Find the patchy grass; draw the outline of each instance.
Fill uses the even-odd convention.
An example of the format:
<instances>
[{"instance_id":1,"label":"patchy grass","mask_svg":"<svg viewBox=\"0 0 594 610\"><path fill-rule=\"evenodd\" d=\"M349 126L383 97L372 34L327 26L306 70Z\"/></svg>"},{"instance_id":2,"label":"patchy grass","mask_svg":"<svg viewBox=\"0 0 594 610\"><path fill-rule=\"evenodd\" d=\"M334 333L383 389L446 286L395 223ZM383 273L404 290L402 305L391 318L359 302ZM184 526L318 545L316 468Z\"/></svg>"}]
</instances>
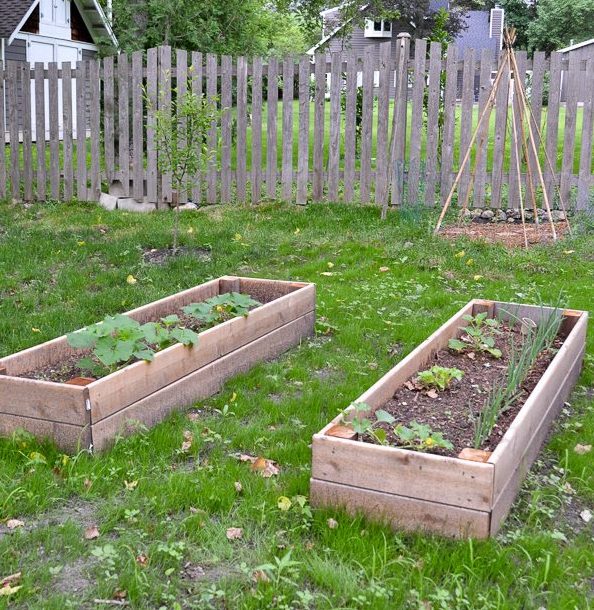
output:
<instances>
[{"instance_id":1,"label":"patchy grass","mask_svg":"<svg viewBox=\"0 0 594 610\"><path fill-rule=\"evenodd\" d=\"M593 456L574 453L573 446L594 441L594 342L589 336L586 366L578 387L539 464L526 483L503 532L496 540L455 542L432 536L406 535L331 511L311 511L301 496L308 496L311 436L473 296L533 302L562 302L574 308L589 309L594 299L594 239L586 231L553 247L514 251L461 239L453 243L430 236L434 215L417 209L394 213L382 224L374 208L327 205L301 208L269 204L253 208L216 208L182 215L184 246L211 248L211 260L185 256L159 267L142 263L142 248L169 246L173 215L110 213L90 205L45 204L28 207L0 203L0 355L5 355L225 273L314 281L318 284L318 335L277 360L231 380L220 394L193 407L191 418L181 411L150 431L141 429L98 457L81 454L64 458L50 443L37 444L24 434L0 441L0 577L22 570L22 588L9 597L0 597L0 606L33 609L96 608L95 600L124 596L132 608L371 608L384 609L590 608L593 604L594 546L592 528L579 514L594 502ZM265 480L236 458L237 452L263 456L279 463L280 474ZM185 429L194 433L190 453L180 452ZM97 524L100 538L85 541L84 529ZM242 528L242 537L231 541L225 536L229 527ZM25 527L8 530L7 519L21 518ZM278 507L283 495L293 501L287 511ZM139 281L131 286L125 279L131 274Z\"/></svg>"}]
</instances>

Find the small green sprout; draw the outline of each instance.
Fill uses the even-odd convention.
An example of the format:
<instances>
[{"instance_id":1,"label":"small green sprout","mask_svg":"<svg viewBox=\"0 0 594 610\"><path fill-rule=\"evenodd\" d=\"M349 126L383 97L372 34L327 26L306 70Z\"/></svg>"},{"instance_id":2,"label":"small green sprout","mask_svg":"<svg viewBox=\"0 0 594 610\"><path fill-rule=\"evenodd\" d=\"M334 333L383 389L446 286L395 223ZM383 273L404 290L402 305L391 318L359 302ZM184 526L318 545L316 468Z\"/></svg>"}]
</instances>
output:
<instances>
[{"instance_id":1,"label":"small green sprout","mask_svg":"<svg viewBox=\"0 0 594 610\"><path fill-rule=\"evenodd\" d=\"M427 370L419 372L417 380L421 385L438 389L443 391L450 387L451 383L455 380L461 380L464 374L463 371L456 368L449 368L438 366L437 365Z\"/></svg>"}]
</instances>

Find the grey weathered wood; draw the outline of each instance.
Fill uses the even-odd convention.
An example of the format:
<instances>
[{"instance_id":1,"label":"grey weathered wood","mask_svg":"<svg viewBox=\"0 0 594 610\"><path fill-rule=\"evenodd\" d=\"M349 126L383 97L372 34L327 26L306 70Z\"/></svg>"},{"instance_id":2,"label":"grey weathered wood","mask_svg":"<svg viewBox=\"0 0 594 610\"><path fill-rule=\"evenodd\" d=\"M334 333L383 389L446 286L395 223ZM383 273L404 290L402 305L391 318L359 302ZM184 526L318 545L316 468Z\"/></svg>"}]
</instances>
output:
<instances>
[{"instance_id":1,"label":"grey weathered wood","mask_svg":"<svg viewBox=\"0 0 594 610\"><path fill-rule=\"evenodd\" d=\"M124 54L120 54L118 58L118 161L119 175L122 187L122 192L124 196L129 196L130 178L129 127L129 87L128 83L129 75L129 70L128 57ZM159 85L163 86L162 81Z\"/></svg>"},{"instance_id":2,"label":"grey weathered wood","mask_svg":"<svg viewBox=\"0 0 594 610\"><path fill-rule=\"evenodd\" d=\"M108 186L112 183L115 175L115 99L114 76L114 58L111 56L103 58L103 109L104 115L103 122L104 128L103 132L104 146L104 152L105 174Z\"/></svg>"},{"instance_id":3,"label":"grey weathered wood","mask_svg":"<svg viewBox=\"0 0 594 610\"><path fill-rule=\"evenodd\" d=\"M46 140L45 117L45 89L44 66L43 62L37 62L35 65L35 82L34 80L35 94L36 145L37 159L36 175L37 185L37 199L41 201L45 200L47 191L46 184L47 177L46 168L46 148L45 144ZM64 82L65 76L62 77Z\"/></svg>"},{"instance_id":4,"label":"grey weathered wood","mask_svg":"<svg viewBox=\"0 0 594 610\"><path fill-rule=\"evenodd\" d=\"M217 120L214 119L208 132L207 139L207 146L209 154L209 158L207 170L207 203L216 203L217 195L217 162L216 155L218 134L217 136ZM218 89L217 85L218 63L217 55L210 53L206 57L206 93L208 102L213 108L218 107L217 98ZM239 132L238 134L238 151L239 149ZM238 117L238 133L239 131L239 115Z\"/></svg>"},{"instance_id":5,"label":"grey weathered wood","mask_svg":"<svg viewBox=\"0 0 594 610\"><path fill-rule=\"evenodd\" d=\"M377 119L376 156L375 202L380 205L384 205L387 200L388 164L388 138L389 122L390 92L392 80L391 60L392 54L392 42L380 43L379 58L379 82Z\"/></svg>"},{"instance_id":6,"label":"grey weathered wood","mask_svg":"<svg viewBox=\"0 0 594 610\"><path fill-rule=\"evenodd\" d=\"M324 54L319 53L315 55L315 88L314 111L314 139L313 162L313 177L312 194L314 201L319 201L323 198L324 192L324 151L325 129L325 103L326 81L326 58Z\"/></svg>"},{"instance_id":7,"label":"grey weathered wood","mask_svg":"<svg viewBox=\"0 0 594 610\"><path fill-rule=\"evenodd\" d=\"M193 94L199 99L203 99L203 55L199 52L192 52L191 60L192 62L191 72L192 90ZM200 203L202 200L202 186L203 182L202 177L202 172L200 169L193 180L192 197L194 203ZM203 143L200 142L196 144L201 147Z\"/></svg>"},{"instance_id":8,"label":"grey weathered wood","mask_svg":"<svg viewBox=\"0 0 594 610\"><path fill-rule=\"evenodd\" d=\"M360 198L362 203L367 203L371 201L371 190L372 172L371 168L372 146L373 118L374 94L374 50L370 45L364 50L362 74L363 98L363 112L361 142L361 156L360 165L361 169L360 178Z\"/></svg>"},{"instance_id":9,"label":"grey weathered wood","mask_svg":"<svg viewBox=\"0 0 594 610\"><path fill-rule=\"evenodd\" d=\"M569 58L569 71L567 75L568 82L564 134L562 165L560 184L560 195L565 204L569 205L571 194L571 181L573 173L577 118L578 92L581 88L580 83L580 54L572 51Z\"/></svg>"},{"instance_id":10,"label":"grey weathered wood","mask_svg":"<svg viewBox=\"0 0 594 610\"><path fill-rule=\"evenodd\" d=\"M252 144L251 171L252 203L256 203L260 201L262 189L262 80L263 62L261 57L255 57L252 62Z\"/></svg>"},{"instance_id":11,"label":"grey weathered wood","mask_svg":"<svg viewBox=\"0 0 594 610\"><path fill-rule=\"evenodd\" d=\"M147 199L150 203L158 203L158 177L156 137L155 129L156 127L156 112L158 105L158 52L156 48L152 48L147 51L147 62L146 71L147 75L146 90L147 102L146 117L147 165L146 169Z\"/></svg>"},{"instance_id":12,"label":"grey weathered wood","mask_svg":"<svg viewBox=\"0 0 594 610\"><path fill-rule=\"evenodd\" d=\"M48 108L49 115L50 145L50 192L53 199L58 200L60 196L60 170L59 147L59 93L58 64L54 62L49 62L48 67L49 110ZM84 110L84 102L82 105Z\"/></svg>"},{"instance_id":13,"label":"grey weathered wood","mask_svg":"<svg viewBox=\"0 0 594 610\"><path fill-rule=\"evenodd\" d=\"M331 57L330 108L330 129L328 163L328 197L329 201L334 202L338 200L340 155L341 115L342 75L342 53L332 53Z\"/></svg>"},{"instance_id":14,"label":"grey weathered wood","mask_svg":"<svg viewBox=\"0 0 594 610\"><path fill-rule=\"evenodd\" d=\"M446 82L444 96L444 111L443 136L441 166L441 181L440 188L442 205L444 204L452 184L452 173L456 120L456 102L458 67L458 48L454 45L449 45L447 49L446 66Z\"/></svg>"},{"instance_id":15,"label":"grey weathered wood","mask_svg":"<svg viewBox=\"0 0 594 610\"><path fill-rule=\"evenodd\" d=\"M583 107L583 116L581 140L581 148L576 206L578 210L582 210L587 209L590 200L590 196L592 175L592 151L594 116L594 91L590 88ZM586 82L594 83L594 59L589 59L587 65Z\"/></svg>"},{"instance_id":16,"label":"grey weathered wood","mask_svg":"<svg viewBox=\"0 0 594 610\"><path fill-rule=\"evenodd\" d=\"M143 91L143 55L142 51L137 51L132 54L132 71L131 86L132 108L132 196L138 201L142 201L144 197L144 117Z\"/></svg>"},{"instance_id":17,"label":"grey weathered wood","mask_svg":"<svg viewBox=\"0 0 594 610\"><path fill-rule=\"evenodd\" d=\"M233 65L231 56L225 55L221 59L221 144L222 148L221 155L221 202L227 203L231 201L232 175L231 162L231 152L233 144L232 139L232 83Z\"/></svg>"},{"instance_id":18,"label":"grey weathered wood","mask_svg":"<svg viewBox=\"0 0 594 610\"><path fill-rule=\"evenodd\" d=\"M24 62L21 64L22 120L23 177L24 187L24 201L31 201L33 198L33 170L32 147L32 107L31 90L30 67L28 63Z\"/></svg>"},{"instance_id":19,"label":"grey weathered wood","mask_svg":"<svg viewBox=\"0 0 594 610\"><path fill-rule=\"evenodd\" d=\"M5 85L6 81L6 76L3 62L0 60L0 141L2 148L2 154L0 154L0 198L4 198L6 195L6 157L5 153L6 139L5 103L6 97L6 89Z\"/></svg>"},{"instance_id":20,"label":"grey weathered wood","mask_svg":"<svg viewBox=\"0 0 594 610\"><path fill-rule=\"evenodd\" d=\"M296 203L301 204L306 204L308 195L309 171L309 115L310 105L309 98L310 76L310 60L308 56L305 56L300 59L299 66L299 127L298 150L297 191Z\"/></svg>"},{"instance_id":21,"label":"grey weathered wood","mask_svg":"<svg viewBox=\"0 0 594 610\"><path fill-rule=\"evenodd\" d=\"M19 100L18 96L19 82L19 64L9 60L6 64L6 103L7 125L10 149L9 162L9 178L10 186L9 191L14 201L18 201L21 199L20 186L21 175L20 168L20 147L18 123L18 116Z\"/></svg>"},{"instance_id":22,"label":"grey weathered wood","mask_svg":"<svg viewBox=\"0 0 594 610\"><path fill-rule=\"evenodd\" d=\"M101 97L100 65L99 60L93 60L89 62L89 79L90 89L89 112L91 143L91 187L88 198L94 201L98 200L101 188L100 163L100 141L101 135L100 131Z\"/></svg>"},{"instance_id":23,"label":"grey weathered wood","mask_svg":"<svg viewBox=\"0 0 594 610\"><path fill-rule=\"evenodd\" d=\"M486 189L487 167L487 145L489 137L491 110L488 110L486 114L481 132L477 141L476 150L474 194L474 203L475 207L483 207L485 201ZM480 117L483 113L488 101L492 89L491 80L492 63L493 61L490 49L483 49L481 53L480 86L478 112Z\"/></svg>"},{"instance_id":24,"label":"grey weathered wood","mask_svg":"<svg viewBox=\"0 0 594 610\"><path fill-rule=\"evenodd\" d=\"M158 108L167 115L171 113L172 90L173 86L172 57L172 51L170 46L163 46L159 48L159 62L160 66L159 75L159 93ZM170 172L166 172L161 174L161 190L160 201L169 205L173 202L172 185L172 177Z\"/></svg>"},{"instance_id":25,"label":"grey weathered wood","mask_svg":"<svg viewBox=\"0 0 594 610\"><path fill-rule=\"evenodd\" d=\"M294 68L295 66L293 57L286 57L283 62L283 71L282 138L282 159L281 182L281 197L284 201L288 201L292 199L293 172L293 109L294 87Z\"/></svg>"},{"instance_id":26,"label":"grey weathered wood","mask_svg":"<svg viewBox=\"0 0 594 610\"><path fill-rule=\"evenodd\" d=\"M474 97L475 58L474 50L466 48L464 58L461 108L460 131L460 139L459 162L461 163L468 150L472 136ZM460 204L466 200L468 194L470 178L470 163L468 163L463 171L458 192L458 201Z\"/></svg>"},{"instance_id":27,"label":"grey weathered wood","mask_svg":"<svg viewBox=\"0 0 594 610\"><path fill-rule=\"evenodd\" d=\"M176 50L176 80L177 100L178 108L180 108L179 104L185 99L188 88L188 55L186 50ZM185 204L188 200L188 195L186 186L189 176L186 176L186 184L178 185L177 190L177 200L179 204ZM186 124L184 119L178 120L178 141L180 147L185 147L186 143L186 138L185 134L186 128Z\"/></svg>"},{"instance_id":28,"label":"grey weathered wood","mask_svg":"<svg viewBox=\"0 0 594 610\"><path fill-rule=\"evenodd\" d=\"M247 115L248 111L247 102L248 76L248 64L245 57L237 57L237 129L236 152L237 178L236 177L237 199L239 203L245 203L247 196L246 190L247 184Z\"/></svg>"},{"instance_id":29,"label":"grey weathered wood","mask_svg":"<svg viewBox=\"0 0 594 610\"><path fill-rule=\"evenodd\" d=\"M560 106L562 70L561 69L562 55L556 52L552 52L550 58L550 72L549 97L547 111L546 144L546 150L554 169L554 173L550 172L550 167L546 164L545 179L548 197L550 201L553 201L555 192L555 186L558 182L557 169L558 171L558 152L559 112Z\"/></svg>"},{"instance_id":30,"label":"grey weathered wood","mask_svg":"<svg viewBox=\"0 0 594 610\"><path fill-rule=\"evenodd\" d=\"M87 134L86 111L86 91L87 63L79 60L76 65L76 154L77 158L76 173L76 195L79 201L83 201L87 200ZM50 119L50 130L51 128L51 117Z\"/></svg>"},{"instance_id":31,"label":"grey weathered wood","mask_svg":"<svg viewBox=\"0 0 594 610\"><path fill-rule=\"evenodd\" d=\"M492 188L491 204L493 208L498 208L502 207L502 191L506 141L507 137L508 114L509 106L509 70L504 68L495 100L495 127L493 149L493 163L491 184Z\"/></svg>"},{"instance_id":32,"label":"grey weathered wood","mask_svg":"<svg viewBox=\"0 0 594 610\"><path fill-rule=\"evenodd\" d=\"M278 62L276 58L269 58L267 68L267 148L266 171L266 192L269 199L276 199L277 181L277 168L278 162L277 139L278 95Z\"/></svg>"},{"instance_id":33,"label":"grey weathered wood","mask_svg":"<svg viewBox=\"0 0 594 610\"><path fill-rule=\"evenodd\" d=\"M430 46L429 76L428 97L427 122L428 126L427 133L427 143L425 187L425 204L431 206L435 205L435 189L437 182L438 154L438 145L439 131L437 127L439 118L440 84L441 62L441 44L433 41Z\"/></svg>"},{"instance_id":34,"label":"grey weathered wood","mask_svg":"<svg viewBox=\"0 0 594 610\"><path fill-rule=\"evenodd\" d=\"M63 149L64 177L63 181L64 185L64 197L65 201L71 201L74 195L74 173L73 150L73 130L74 126L73 103L72 71L70 62L63 62L62 67L63 123Z\"/></svg>"},{"instance_id":35,"label":"grey weathered wood","mask_svg":"<svg viewBox=\"0 0 594 610\"><path fill-rule=\"evenodd\" d=\"M533 131L537 132L534 128L534 122L541 129L543 97L544 79L546 68L546 62L545 53L540 51L535 51L532 64L532 73L530 99L530 108L535 121L532 123ZM530 146L529 151L530 167L535 167L535 161L534 154ZM538 176L534 174L533 179L533 183L535 190L540 187ZM547 167L547 163L543 163L543 169Z\"/></svg>"},{"instance_id":36,"label":"grey weathered wood","mask_svg":"<svg viewBox=\"0 0 594 610\"><path fill-rule=\"evenodd\" d=\"M355 53L352 52L347 55L346 88L345 126L344 135L344 198L345 202L352 202L354 198L355 172L357 145L356 139L357 127L357 91L358 59Z\"/></svg>"},{"instance_id":37,"label":"grey weathered wood","mask_svg":"<svg viewBox=\"0 0 594 610\"><path fill-rule=\"evenodd\" d=\"M410 45L409 36L399 35L398 40L396 69L395 76L395 87L392 138L390 153L389 181L388 188L391 188L391 204L395 206L402 206L404 195L404 177L406 146L408 99L408 63L410 56Z\"/></svg>"},{"instance_id":38,"label":"grey weathered wood","mask_svg":"<svg viewBox=\"0 0 594 610\"><path fill-rule=\"evenodd\" d=\"M523 187L524 179L523 173L519 182L515 172L511 171L509 181L509 199L508 206L514 208L519 208L519 190ZM518 80L521 85L524 86L526 75L527 55L525 51L516 51L516 59L518 70L518 74L514 74L513 78ZM516 117L517 125L520 125L521 109L521 104L518 96L514 94L513 102L511 111L516 113ZM511 155L510 168L516 168L516 150L514 146L511 146ZM520 151L520 167L522 167L523 153Z\"/></svg>"},{"instance_id":39,"label":"grey weathered wood","mask_svg":"<svg viewBox=\"0 0 594 610\"><path fill-rule=\"evenodd\" d=\"M415 43L414 78L412 96L412 113L410 139L410 149L408 183L408 204L416 204L419 200L419 188L421 160L422 130L424 122L424 110L423 106L425 85L426 81L426 64L427 42L425 39L417 39Z\"/></svg>"}]
</instances>

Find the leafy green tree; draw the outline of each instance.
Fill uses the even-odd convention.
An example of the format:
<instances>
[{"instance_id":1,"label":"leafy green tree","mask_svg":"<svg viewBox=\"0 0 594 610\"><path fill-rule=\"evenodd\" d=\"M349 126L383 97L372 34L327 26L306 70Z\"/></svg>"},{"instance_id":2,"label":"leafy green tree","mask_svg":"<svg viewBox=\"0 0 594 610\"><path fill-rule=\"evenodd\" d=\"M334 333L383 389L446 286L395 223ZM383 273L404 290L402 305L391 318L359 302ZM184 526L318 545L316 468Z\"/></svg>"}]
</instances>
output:
<instances>
[{"instance_id":1,"label":"leafy green tree","mask_svg":"<svg viewBox=\"0 0 594 610\"><path fill-rule=\"evenodd\" d=\"M537 5L536 12L536 18L527 26L528 48L550 52L573 43L577 43L594 37L594 0L540 0Z\"/></svg>"}]
</instances>

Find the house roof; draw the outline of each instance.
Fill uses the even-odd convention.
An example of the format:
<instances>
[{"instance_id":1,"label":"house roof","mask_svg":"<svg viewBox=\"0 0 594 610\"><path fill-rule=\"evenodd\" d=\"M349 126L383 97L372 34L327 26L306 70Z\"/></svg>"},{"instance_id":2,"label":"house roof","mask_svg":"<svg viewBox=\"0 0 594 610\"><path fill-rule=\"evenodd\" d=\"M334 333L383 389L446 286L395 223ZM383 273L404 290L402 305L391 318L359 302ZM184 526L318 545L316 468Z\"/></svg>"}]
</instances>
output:
<instances>
[{"instance_id":1,"label":"house roof","mask_svg":"<svg viewBox=\"0 0 594 610\"><path fill-rule=\"evenodd\" d=\"M0 0L0 39L9 39L9 44L16 35L40 0ZM76 4L86 25L93 39L97 42L101 39L107 39L115 46L117 46L117 40L109 22L98 0L73 0Z\"/></svg>"},{"instance_id":2,"label":"house roof","mask_svg":"<svg viewBox=\"0 0 594 610\"><path fill-rule=\"evenodd\" d=\"M0 4L0 38L9 38L21 23L21 22L40 0L3 0Z\"/></svg>"},{"instance_id":3,"label":"house roof","mask_svg":"<svg viewBox=\"0 0 594 610\"><path fill-rule=\"evenodd\" d=\"M589 45L594 45L594 38L592 38L592 39L584 41L580 43L569 46L558 51L560 53L565 53L573 51Z\"/></svg>"}]
</instances>

